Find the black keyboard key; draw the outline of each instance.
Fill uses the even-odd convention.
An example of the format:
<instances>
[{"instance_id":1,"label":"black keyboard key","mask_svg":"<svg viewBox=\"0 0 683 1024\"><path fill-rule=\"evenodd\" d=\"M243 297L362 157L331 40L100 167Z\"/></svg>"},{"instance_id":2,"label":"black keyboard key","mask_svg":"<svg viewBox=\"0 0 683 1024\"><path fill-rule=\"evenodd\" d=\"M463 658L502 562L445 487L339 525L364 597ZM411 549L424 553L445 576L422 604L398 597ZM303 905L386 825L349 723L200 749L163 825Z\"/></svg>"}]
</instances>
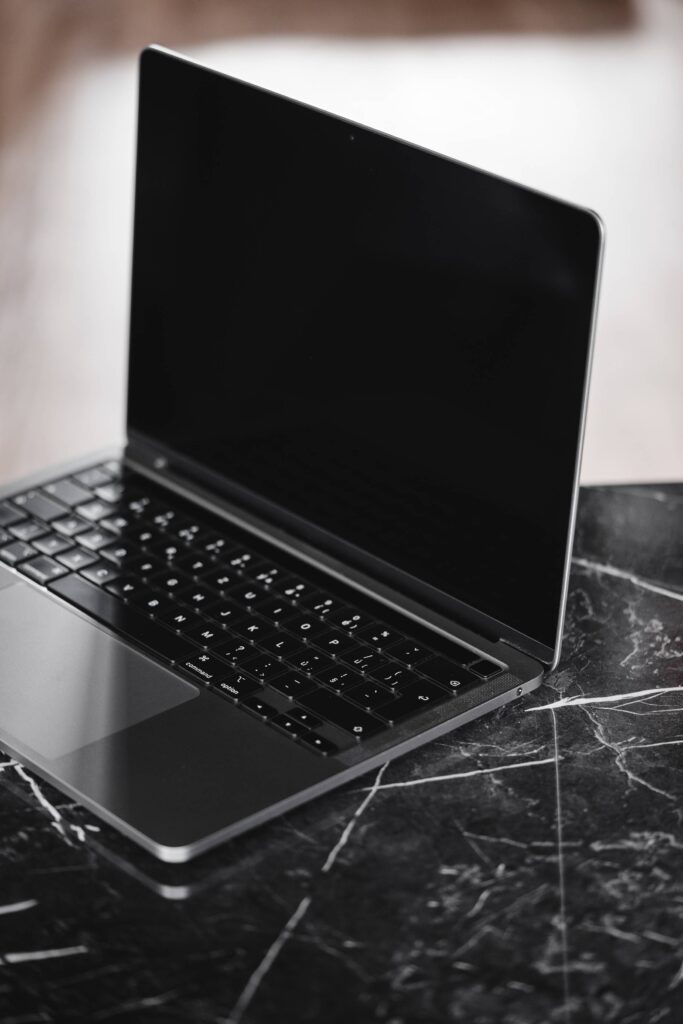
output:
<instances>
[{"instance_id":1,"label":"black keyboard key","mask_svg":"<svg viewBox=\"0 0 683 1024\"><path fill-rule=\"evenodd\" d=\"M456 690L466 684L478 681L478 677L468 670L443 657L433 657L422 663L419 667L420 673L425 675L451 690Z\"/></svg>"},{"instance_id":2,"label":"black keyboard key","mask_svg":"<svg viewBox=\"0 0 683 1024\"><path fill-rule=\"evenodd\" d=\"M132 563L135 558L139 556L139 550L133 545L125 541L119 541L100 549L101 556L111 561L116 565L121 566Z\"/></svg>"},{"instance_id":3,"label":"black keyboard key","mask_svg":"<svg viewBox=\"0 0 683 1024\"><path fill-rule=\"evenodd\" d=\"M102 586L117 579L119 575L118 569L110 563L99 561L96 562L80 570L82 575L93 583Z\"/></svg>"},{"instance_id":4,"label":"black keyboard key","mask_svg":"<svg viewBox=\"0 0 683 1024\"><path fill-rule=\"evenodd\" d=\"M245 609L257 609L259 605L267 602L271 600L270 595L264 590L258 587L249 585L245 586L241 584L232 588L229 594L230 599Z\"/></svg>"},{"instance_id":5,"label":"black keyboard key","mask_svg":"<svg viewBox=\"0 0 683 1024\"><path fill-rule=\"evenodd\" d=\"M232 670L224 663L204 651L200 651L193 654L181 662L181 667L195 678L207 683L215 684L221 680L229 678L232 674Z\"/></svg>"},{"instance_id":6,"label":"black keyboard key","mask_svg":"<svg viewBox=\"0 0 683 1024\"><path fill-rule=\"evenodd\" d=\"M379 651L384 651L399 640L405 639L399 632L380 623L375 623L359 630L358 637L371 646L375 647Z\"/></svg>"},{"instance_id":7,"label":"black keyboard key","mask_svg":"<svg viewBox=\"0 0 683 1024\"><path fill-rule=\"evenodd\" d=\"M260 646L269 653L281 658L300 653L303 653L303 646L299 639L288 635L284 633L277 633L259 642Z\"/></svg>"},{"instance_id":8,"label":"black keyboard key","mask_svg":"<svg viewBox=\"0 0 683 1024\"><path fill-rule=\"evenodd\" d=\"M230 622L230 628L241 637L253 642L259 641L261 638L269 636L274 632L273 626L265 620L254 616L246 616L234 622Z\"/></svg>"},{"instance_id":9,"label":"black keyboard key","mask_svg":"<svg viewBox=\"0 0 683 1024\"><path fill-rule=\"evenodd\" d=\"M72 549L57 556L57 560L69 569L73 571L78 571L90 565L95 564L98 560L96 555L80 548L72 548Z\"/></svg>"},{"instance_id":10,"label":"black keyboard key","mask_svg":"<svg viewBox=\"0 0 683 1024\"><path fill-rule=\"evenodd\" d=\"M379 682L393 689L399 688L402 689L416 679L413 672L406 667L393 663L388 663L385 667L379 669L375 668L369 670L370 675Z\"/></svg>"},{"instance_id":11,"label":"black keyboard key","mask_svg":"<svg viewBox=\"0 0 683 1024\"><path fill-rule=\"evenodd\" d=\"M270 681L282 673L284 667L281 662L274 658L264 654L259 654L240 663L241 668L255 676L263 682Z\"/></svg>"},{"instance_id":12,"label":"black keyboard key","mask_svg":"<svg viewBox=\"0 0 683 1024\"><path fill-rule=\"evenodd\" d=\"M431 652L417 644L407 639L394 644L386 649L386 653L397 660L410 667L423 661L429 656Z\"/></svg>"},{"instance_id":13,"label":"black keyboard key","mask_svg":"<svg viewBox=\"0 0 683 1024\"><path fill-rule=\"evenodd\" d=\"M185 603L198 609L202 609L209 606L215 602L216 594L205 588L200 584L195 584L178 592L179 599Z\"/></svg>"},{"instance_id":14,"label":"black keyboard key","mask_svg":"<svg viewBox=\"0 0 683 1024\"><path fill-rule=\"evenodd\" d=\"M326 628L325 632L315 638L315 644L324 651L335 656L342 656L345 652L353 650L357 647L356 639L338 631Z\"/></svg>"},{"instance_id":15,"label":"black keyboard key","mask_svg":"<svg viewBox=\"0 0 683 1024\"><path fill-rule=\"evenodd\" d=\"M149 555L142 555L137 558L133 558L126 566L128 571L146 579L151 577L157 574L164 569L164 564L159 560Z\"/></svg>"},{"instance_id":16,"label":"black keyboard key","mask_svg":"<svg viewBox=\"0 0 683 1024\"><path fill-rule=\"evenodd\" d=\"M400 695L384 705L376 709L375 713L389 724L394 724L449 699L448 694L438 686L426 680L419 680L402 691Z\"/></svg>"},{"instance_id":17,"label":"black keyboard key","mask_svg":"<svg viewBox=\"0 0 683 1024\"><path fill-rule=\"evenodd\" d=\"M183 634L190 640L198 645L206 647L213 647L225 640L225 632L218 626L206 621L201 621L188 628L183 628Z\"/></svg>"},{"instance_id":18,"label":"black keyboard key","mask_svg":"<svg viewBox=\"0 0 683 1024\"><path fill-rule=\"evenodd\" d=\"M161 615L166 613L176 606L171 597L159 591L143 590L133 597L132 602L141 610L155 616Z\"/></svg>"},{"instance_id":19,"label":"black keyboard key","mask_svg":"<svg viewBox=\"0 0 683 1024\"><path fill-rule=\"evenodd\" d=\"M307 748L316 752L324 756L332 756L339 752L339 748L328 739L316 733L312 732L301 737L301 744Z\"/></svg>"},{"instance_id":20,"label":"black keyboard key","mask_svg":"<svg viewBox=\"0 0 683 1024\"><path fill-rule=\"evenodd\" d=\"M224 627L229 626L234 622L245 617L244 611L226 600L221 600L202 609L202 613L219 623Z\"/></svg>"},{"instance_id":21,"label":"black keyboard key","mask_svg":"<svg viewBox=\"0 0 683 1024\"><path fill-rule=\"evenodd\" d=\"M59 578L68 572L66 568L47 556L42 555L30 561L22 562L19 567L21 571L41 584L46 584L52 580Z\"/></svg>"},{"instance_id":22,"label":"black keyboard key","mask_svg":"<svg viewBox=\"0 0 683 1024\"><path fill-rule=\"evenodd\" d=\"M106 517L110 517L116 512L115 507L98 499L94 499L81 505L77 506L76 511L79 515L92 523L96 523Z\"/></svg>"},{"instance_id":23,"label":"black keyboard key","mask_svg":"<svg viewBox=\"0 0 683 1024\"><path fill-rule=\"evenodd\" d=\"M247 698L242 702L241 706L257 717L265 721L271 718L277 713L276 709L258 696L252 696Z\"/></svg>"},{"instance_id":24,"label":"black keyboard key","mask_svg":"<svg viewBox=\"0 0 683 1024\"><path fill-rule=\"evenodd\" d=\"M25 514L7 503L3 502L0 505L0 527L8 527L18 522L26 517Z\"/></svg>"},{"instance_id":25,"label":"black keyboard key","mask_svg":"<svg viewBox=\"0 0 683 1024\"><path fill-rule=\"evenodd\" d=\"M347 606L329 614L326 619L330 624L345 632L354 633L373 624L373 620L371 616L360 612L353 608Z\"/></svg>"},{"instance_id":26,"label":"black keyboard key","mask_svg":"<svg viewBox=\"0 0 683 1024\"><path fill-rule=\"evenodd\" d=\"M218 534L211 534L202 538L196 545L201 552L215 558L221 558L232 549L232 545L225 537Z\"/></svg>"},{"instance_id":27,"label":"black keyboard key","mask_svg":"<svg viewBox=\"0 0 683 1024\"><path fill-rule=\"evenodd\" d=\"M269 564L264 568L262 568L255 572L250 572L249 575L261 586L269 588L273 588L286 574L284 569Z\"/></svg>"},{"instance_id":28,"label":"black keyboard key","mask_svg":"<svg viewBox=\"0 0 683 1024\"><path fill-rule=\"evenodd\" d=\"M480 659L469 666L469 670L486 679L491 678L503 671L501 666L486 659Z\"/></svg>"},{"instance_id":29,"label":"black keyboard key","mask_svg":"<svg viewBox=\"0 0 683 1024\"><path fill-rule=\"evenodd\" d=\"M367 672L374 675L391 666L391 662L376 651L369 647L359 645L340 656L344 661L356 670L360 672Z\"/></svg>"},{"instance_id":30,"label":"black keyboard key","mask_svg":"<svg viewBox=\"0 0 683 1024\"><path fill-rule=\"evenodd\" d=\"M51 525L53 529L62 535L71 538L90 530L90 524L75 514L60 519L54 520Z\"/></svg>"},{"instance_id":31,"label":"black keyboard key","mask_svg":"<svg viewBox=\"0 0 683 1024\"><path fill-rule=\"evenodd\" d=\"M178 569L196 578L202 576L210 571L218 574L214 564L208 557L191 554L187 554L175 560L175 564ZM214 581L209 584L219 590Z\"/></svg>"},{"instance_id":32,"label":"black keyboard key","mask_svg":"<svg viewBox=\"0 0 683 1024\"><path fill-rule=\"evenodd\" d=\"M293 738L297 738L307 731L305 727L294 719L283 713L279 713L272 720L272 724L280 730Z\"/></svg>"},{"instance_id":33,"label":"black keyboard key","mask_svg":"<svg viewBox=\"0 0 683 1024\"><path fill-rule=\"evenodd\" d=\"M287 656L286 660L288 664L305 673L316 673L324 669L331 667L334 663L329 657L316 651L309 647L307 647L299 653L291 654Z\"/></svg>"},{"instance_id":34,"label":"black keyboard key","mask_svg":"<svg viewBox=\"0 0 683 1024\"><path fill-rule=\"evenodd\" d=\"M217 646L213 649L213 653L218 655L233 664L240 664L245 660L253 656L254 652L254 648L245 641L237 638L232 638L226 642Z\"/></svg>"},{"instance_id":35,"label":"black keyboard key","mask_svg":"<svg viewBox=\"0 0 683 1024\"><path fill-rule=\"evenodd\" d=\"M49 524L52 520L64 516L69 510L60 503L38 491L30 491L14 498L14 502L22 513L38 518Z\"/></svg>"},{"instance_id":36,"label":"black keyboard key","mask_svg":"<svg viewBox=\"0 0 683 1024\"><path fill-rule=\"evenodd\" d=\"M34 540L33 545L37 550L46 555L54 556L73 547L73 543L60 535L52 533Z\"/></svg>"},{"instance_id":37,"label":"black keyboard key","mask_svg":"<svg viewBox=\"0 0 683 1024\"><path fill-rule=\"evenodd\" d=\"M75 475L75 479L81 483L86 487L92 489L108 482L112 479L112 475L107 471L100 467L93 467Z\"/></svg>"},{"instance_id":38,"label":"black keyboard key","mask_svg":"<svg viewBox=\"0 0 683 1024\"><path fill-rule=\"evenodd\" d=\"M180 572L166 571L153 576L150 581L152 585L168 593L186 591L187 587L192 585L191 579Z\"/></svg>"},{"instance_id":39,"label":"black keyboard key","mask_svg":"<svg viewBox=\"0 0 683 1024\"><path fill-rule=\"evenodd\" d=\"M45 526L34 520L26 519L9 528L10 534L16 539L28 542L45 535L47 531Z\"/></svg>"},{"instance_id":40,"label":"black keyboard key","mask_svg":"<svg viewBox=\"0 0 683 1024\"><path fill-rule=\"evenodd\" d=\"M288 673L278 677L269 682L270 687L290 699L295 699L309 692L317 686L315 682L302 674Z\"/></svg>"},{"instance_id":41,"label":"black keyboard key","mask_svg":"<svg viewBox=\"0 0 683 1024\"><path fill-rule=\"evenodd\" d=\"M145 616L129 605L77 575L69 575L50 584L50 589L111 628L152 651L166 661L176 661L189 655L192 650L192 645L182 638Z\"/></svg>"},{"instance_id":42,"label":"black keyboard key","mask_svg":"<svg viewBox=\"0 0 683 1024\"><path fill-rule=\"evenodd\" d=\"M298 707L293 707L287 710L287 714L292 718L308 729L316 729L323 724L321 720L308 711Z\"/></svg>"},{"instance_id":43,"label":"black keyboard key","mask_svg":"<svg viewBox=\"0 0 683 1024\"><path fill-rule=\"evenodd\" d=\"M283 619L293 614L294 610L291 604L278 598L272 598L259 606L259 614L275 624L281 623Z\"/></svg>"},{"instance_id":44,"label":"black keyboard key","mask_svg":"<svg viewBox=\"0 0 683 1024\"><path fill-rule=\"evenodd\" d=\"M319 619L314 616L302 614L294 613L283 618L283 625L285 629L303 640L312 640L317 637L329 632L329 627Z\"/></svg>"},{"instance_id":45,"label":"black keyboard key","mask_svg":"<svg viewBox=\"0 0 683 1024\"><path fill-rule=\"evenodd\" d=\"M81 533L78 537L78 543L92 551L97 551L111 544L111 535L107 530L97 529L92 529L86 533Z\"/></svg>"},{"instance_id":46,"label":"black keyboard key","mask_svg":"<svg viewBox=\"0 0 683 1024\"><path fill-rule=\"evenodd\" d=\"M92 492L74 481L67 479L58 481L47 484L43 489L48 495L61 502L65 505L71 507L87 502L92 498Z\"/></svg>"},{"instance_id":47,"label":"black keyboard key","mask_svg":"<svg viewBox=\"0 0 683 1024\"><path fill-rule=\"evenodd\" d=\"M256 572L265 567L266 563L252 552L239 549L230 553L226 559L227 563L233 569L251 576Z\"/></svg>"},{"instance_id":48,"label":"black keyboard key","mask_svg":"<svg viewBox=\"0 0 683 1024\"><path fill-rule=\"evenodd\" d=\"M169 533L174 537L186 544L191 545L200 540L205 536L209 537L209 532L200 524L194 521L185 519L180 522L176 519L169 528Z\"/></svg>"},{"instance_id":49,"label":"black keyboard key","mask_svg":"<svg viewBox=\"0 0 683 1024\"><path fill-rule=\"evenodd\" d=\"M300 704L317 715L359 739L365 739L375 734L383 729L383 724L346 700L322 688L298 699Z\"/></svg>"},{"instance_id":50,"label":"black keyboard key","mask_svg":"<svg viewBox=\"0 0 683 1024\"><path fill-rule=\"evenodd\" d=\"M196 557L192 556L191 561L193 568L193 575L200 577L203 583L220 593L224 593L242 582L238 574L231 571L229 572L221 568L216 569L214 564L210 563L206 558ZM183 563L187 563L188 559L183 559ZM196 568L199 566L204 568Z\"/></svg>"},{"instance_id":51,"label":"black keyboard key","mask_svg":"<svg viewBox=\"0 0 683 1024\"><path fill-rule=\"evenodd\" d=\"M116 515L100 519L99 526L105 528L118 536L128 530L131 526L131 520L129 516Z\"/></svg>"},{"instance_id":52,"label":"black keyboard key","mask_svg":"<svg viewBox=\"0 0 683 1024\"><path fill-rule=\"evenodd\" d=\"M319 591L313 591L298 602L298 606L317 616L327 618L331 614L345 606L342 599L330 596Z\"/></svg>"},{"instance_id":53,"label":"black keyboard key","mask_svg":"<svg viewBox=\"0 0 683 1024\"><path fill-rule=\"evenodd\" d=\"M344 693L354 686L362 682L362 677L356 673L342 665L336 665L333 667L324 669L315 673L314 678L338 693Z\"/></svg>"},{"instance_id":54,"label":"black keyboard key","mask_svg":"<svg viewBox=\"0 0 683 1024\"><path fill-rule=\"evenodd\" d=\"M370 681L366 681L358 686L353 687L346 692L345 696L367 710L372 710L388 702L391 698L390 692L378 685Z\"/></svg>"},{"instance_id":55,"label":"black keyboard key","mask_svg":"<svg viewBox=\"0 0 683 1024\"><path fill-rule=\"evenodd\" d=\"M155 555L166 562L173 562L178 556L182 556L186 550L179 542L173 541L164 541L158 543L144 545ZM146 531L142 531L143 536Z\"/></svg>"},{"instance_id":56,"label":"black keyboard key","mask_svg":"<svg viewBox=\"0 0 683 1024\"><path fill-rule=\"evenodd\" d=\"M131 529L126 529L125 533L126 539L134 543L147 550L161 544L164 551L170 542L165 541L162 534L157 530L147 525L141 526L137 524ZM101 522L108 522L108 519ZM164 560L167 560L164 554Z\"/></svg>"},{"instance_id":57,"label":"black keyboard key","mask_svg":"<svg viewBox=\"0 0 683 1024\"><path fill-rule=\"evenodd\" d=\"M111 582L104 584L107 591L125 600L130 600L133 596L138 594L145 588L145 584L140 580L134 577L128 576L123 576Z\"/></svg>"},{"instance_id":58,"label":"black keyboard key","mask_svg":"<svg viewBox=\"0 0 683 1024\"><path fill-rule=\"evenodd\" d=\"M0 558L6 563L13 566L19 564L23 561L35 555L35 549L30 545L25 542L17 540L7 545L0 549Z\"/></svg>"},{"instance_id":59,"label":"black keyboard key","mask_svg":"<svg viewBox=\"0 0 683 1024\"><path fill-rule=\"evenodd\" d=\"M230 672L228 676L216 682L211 683L214 690L224 696L236 703L251 697L261 690L261 685L252 679L238 673Z\"/></svg>"},{"instance_id":60,"label":"black keyboard key","mask_svg":"<svg viewBox=\"0 0 683 1024\"><path fill-rule=\"evenodd\" d=\"M288 576L283 579L279 580L273 589L289 600L299 603L304 600L317 589L311 584L297 577L292 576Z\"/></svg>"},{"instance_id":61,"label":"black keyboard key","mask_svg":"<svg viewBox=\"0 0 683 1024\"><path fill-rule=\"evenodd\" d=\"M184 633L193 630L195 627L204 626L204 620L198 615L191 611L176 606L168 610L158 616L159 621L171 629Z\"/></svg>"}]
</instances>

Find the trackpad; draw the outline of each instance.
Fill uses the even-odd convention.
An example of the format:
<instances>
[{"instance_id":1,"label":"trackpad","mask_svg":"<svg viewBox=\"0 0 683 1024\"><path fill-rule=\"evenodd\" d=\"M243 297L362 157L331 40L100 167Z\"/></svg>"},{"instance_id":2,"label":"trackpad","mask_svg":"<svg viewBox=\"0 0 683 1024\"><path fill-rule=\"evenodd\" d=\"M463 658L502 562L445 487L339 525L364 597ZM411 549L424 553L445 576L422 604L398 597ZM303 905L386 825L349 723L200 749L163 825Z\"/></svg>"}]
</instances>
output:
<instances>
[{"instance_id":1,"label":"trackpad","mask_svg":"<svg viewBox=\"0 0 683 1024\"><path fill-rule=\"evenodd\" d=\"M44 758L57 758L192 699L200 694L198 689L68 610L49 597L22 583L0 590L0 737L5 736L12 747L29 747Z\"/></svg>"}]
</instances>

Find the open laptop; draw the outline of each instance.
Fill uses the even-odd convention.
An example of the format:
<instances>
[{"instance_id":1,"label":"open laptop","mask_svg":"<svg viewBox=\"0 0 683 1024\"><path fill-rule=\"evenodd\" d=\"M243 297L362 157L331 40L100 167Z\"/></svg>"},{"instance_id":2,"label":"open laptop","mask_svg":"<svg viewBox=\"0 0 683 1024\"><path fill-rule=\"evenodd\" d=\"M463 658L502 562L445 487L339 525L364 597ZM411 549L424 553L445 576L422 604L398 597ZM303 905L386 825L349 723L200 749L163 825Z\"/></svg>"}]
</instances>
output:
<instances>
[{"instance_id":1,"label":"open laptop","mask_svg":"<svg viewBox=\"0 0 683 1024\"><path fill-rule=\"evenodd\" d=\"M141 56L126 447L35 475L0 492L0 745L164 861L182 861L535 689L559 657L603 233L593 213L205 68L154 46Z\"/></svg>"}]
</instances>

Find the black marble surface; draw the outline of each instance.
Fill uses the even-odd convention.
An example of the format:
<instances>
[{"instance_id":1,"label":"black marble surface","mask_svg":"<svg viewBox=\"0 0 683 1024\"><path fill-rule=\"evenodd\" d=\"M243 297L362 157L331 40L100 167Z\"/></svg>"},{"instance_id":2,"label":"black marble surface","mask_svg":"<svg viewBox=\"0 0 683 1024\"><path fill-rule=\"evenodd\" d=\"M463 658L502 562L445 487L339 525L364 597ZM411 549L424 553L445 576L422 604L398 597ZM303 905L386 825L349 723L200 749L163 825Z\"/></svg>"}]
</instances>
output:
<instances>
[{"instance_id":1,"label":"black marble surface","mask_svg":"<svg viewBox=\"0 0 683 1024\"><path fill-rule=\"evenodd\" d=\"M539 1024L600 1021L627 1024L683 1021L683 486L591 488L582 492L561 666L531 699L485 718L182 869L160 866L8 758L0 759L0 1019L6 1024L50 1021L345 1022L467 1022L471 1024Z\"/></svg>"}]
</instances>

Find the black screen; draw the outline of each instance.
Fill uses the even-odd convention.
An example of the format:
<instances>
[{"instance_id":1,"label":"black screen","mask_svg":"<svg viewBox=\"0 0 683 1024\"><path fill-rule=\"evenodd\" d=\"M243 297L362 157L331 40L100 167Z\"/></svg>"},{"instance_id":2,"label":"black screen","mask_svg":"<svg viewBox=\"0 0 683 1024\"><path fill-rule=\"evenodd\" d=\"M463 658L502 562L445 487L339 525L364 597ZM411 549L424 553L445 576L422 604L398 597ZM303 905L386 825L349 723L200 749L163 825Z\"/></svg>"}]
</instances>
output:
<instances>
[{"instance_id":1,"label":"black screen","mask_svg":"<svg viewBox=\"0 0 683 1024\"><path fill-rule=\"evenodd\" d=\"M338 539L450 595L552 648L555 644L601 232L592 214L154 50L142 56L132 299L129 428L219 474L327 532L331 547L339 550Z\"/></svg>"}]
</instances>

